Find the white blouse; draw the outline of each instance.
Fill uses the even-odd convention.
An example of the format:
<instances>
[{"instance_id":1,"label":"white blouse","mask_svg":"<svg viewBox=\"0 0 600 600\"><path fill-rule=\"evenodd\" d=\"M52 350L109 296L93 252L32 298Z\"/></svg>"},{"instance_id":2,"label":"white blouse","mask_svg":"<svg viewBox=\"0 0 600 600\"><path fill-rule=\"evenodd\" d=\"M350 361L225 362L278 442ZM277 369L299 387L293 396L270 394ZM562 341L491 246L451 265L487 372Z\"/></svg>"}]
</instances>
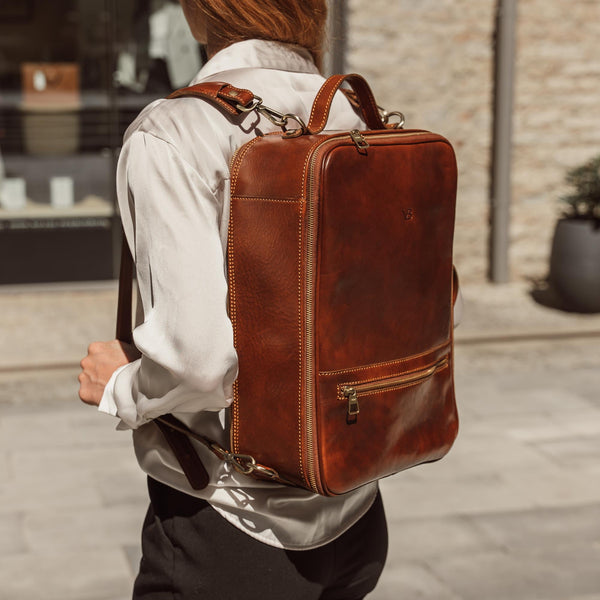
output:
<instances>
[{"instance_id":1,"label":"white blouse","mask_svg":"<svg viewBox=\"0 0 600 600\"><path fill-rule=\"evenodd\" d=\"M224 445L228 445L228 408L232 400L232 386L237 374L237 359L227 307L226 245L229 210L229 162L235 150L261 132L277 131L277 126L251 112L236 125L211 104L193 97L156 101L146 107L126 132L117 172L118 200L125 232L135 256L139 291L138 320L132 336L142 358L116 370L106 387L99 409L122 419L119 428L132 428L135 451L141 468L154 478L189 494L206 499L228 521L251 536L267 544L288 549L309 549L329 542L354 524L372 505L378 486L374 483L340 497L326 498L301 489L254 480L239 474L199 444L194 442L211 478L207 489L193 491L157 426L146 423L160 415L171 412L190 427ZM275 42L247 40L221 50L202 68L192 83L221 80L253 91L268 106L285 113L294 113L308 121L313 99L324 80L305 49ZM327 129L348 130L365 126L345 99L337 93Z\"/></svg>"}]
</instances>

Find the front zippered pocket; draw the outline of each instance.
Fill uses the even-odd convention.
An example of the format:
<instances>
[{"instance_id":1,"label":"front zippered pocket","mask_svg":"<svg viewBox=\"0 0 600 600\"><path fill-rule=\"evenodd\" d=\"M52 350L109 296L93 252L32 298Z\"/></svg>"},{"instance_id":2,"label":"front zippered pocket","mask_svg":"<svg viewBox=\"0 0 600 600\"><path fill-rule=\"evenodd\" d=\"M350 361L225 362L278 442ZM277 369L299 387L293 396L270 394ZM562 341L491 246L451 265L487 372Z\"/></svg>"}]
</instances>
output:
<instances>
[{"instance_id":1,"label":"front zippered pocket","mask_svg":"<svg viewBox=\"0 0 600 600\"><path fill-rule=\"evenodd\" d=\"M439 371L448 366L449 362L448 356L445 356L434 364L419 370L366 382L341 385L341 391L342 395L346 400L348 405L347 412L349 416L356 416L360 413L359 397L373 393L389 391L409 385L421 382L431 377Z\"/></svg>"}]
</instances>

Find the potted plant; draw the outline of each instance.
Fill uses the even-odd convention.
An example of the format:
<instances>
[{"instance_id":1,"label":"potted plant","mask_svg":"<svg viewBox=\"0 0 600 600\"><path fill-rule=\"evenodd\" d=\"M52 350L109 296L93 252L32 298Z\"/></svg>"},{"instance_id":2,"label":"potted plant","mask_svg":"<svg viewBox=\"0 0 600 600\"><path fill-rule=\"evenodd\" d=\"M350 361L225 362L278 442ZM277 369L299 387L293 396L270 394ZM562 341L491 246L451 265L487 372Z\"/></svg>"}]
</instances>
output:
<instances>
[{"instance_id":1,"label":"potted plant","mask_svg":"<svg viewBox=\"0 0 600 600\"><path fill-rule=\"evenodd\" d=\"M567 207L556 226L552 247L550 266L550 282L564 302L567 309L579 312L600 312L600 155L567 172L566 182L572 189L572 193L564 197Z\"/></svg>"}]
</instances>

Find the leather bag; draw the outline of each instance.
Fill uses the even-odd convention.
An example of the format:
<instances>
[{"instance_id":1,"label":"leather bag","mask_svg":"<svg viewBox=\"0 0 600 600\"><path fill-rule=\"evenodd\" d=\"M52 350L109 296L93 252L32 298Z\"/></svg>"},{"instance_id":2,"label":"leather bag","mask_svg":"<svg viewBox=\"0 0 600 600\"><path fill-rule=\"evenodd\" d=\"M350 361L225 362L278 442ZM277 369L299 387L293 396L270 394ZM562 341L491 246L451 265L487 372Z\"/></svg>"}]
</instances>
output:
<instances>
[{"instance_id":1,"label":"leather bag","mask_svg":"<svg viewBox=\"0 0 600 600\"><path fill-rule=\"evenodd\" d=\"M80 76L79 65L72 63L23 63L21 67L23 98L23 107L32 110L39 109L50 110L73 110L78 108L80 104Z\"/></svg>"},{"instance_id":2,"label":"leather bag","mask_svg":"<svg viewBox=\"0 0 600 600\"><path fill-rule=\"evenodd\" d=\"M248 476L299 486L323 495L337 495L421 463L438 460L448 452L457 435L458 421L453 382L453 301L457 287L452 258L457 171L454 151L445 137L422 130L405 130L386 123L365 80L357 75L329 77L317 95L307 126L299 117L270 110L250 92L217 81L177 91L171 97L194 96L208 100L232 116L256 109L287 131L255 137L236 152L231 162L231 207L228 244L229 311L240 365L231 412L231 449L223 449L196 432L191 432L171 415L161 417L159 425L172 445L186 444L178 457L193 487L207 480L189 439L196 440ZM333 95L345 80L353 89L350 97L360 112L369 130L324 134ZM131 315L130 296L123 294L120 313ZM121 336L130 331L130 320L117 331ZM295 121L299 128L286 130L289 121Z\"/></svg>"}]
</instances>

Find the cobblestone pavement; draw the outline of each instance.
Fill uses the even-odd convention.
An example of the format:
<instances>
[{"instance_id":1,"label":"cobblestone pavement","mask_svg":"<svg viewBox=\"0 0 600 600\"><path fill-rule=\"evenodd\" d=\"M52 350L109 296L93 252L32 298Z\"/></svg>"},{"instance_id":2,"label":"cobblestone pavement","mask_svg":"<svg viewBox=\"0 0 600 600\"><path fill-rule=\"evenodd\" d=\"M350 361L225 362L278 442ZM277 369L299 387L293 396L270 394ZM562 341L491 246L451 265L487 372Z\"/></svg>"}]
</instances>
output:
<instances>
[{"instance_id":1,"label":"cobblestone pavement","mask_svg":"<svg viewBox=\"0 0 600 600\"><path fill-rule=\"evenodd\" d=\"M461 415L461 434L450 455L441 462L406 471L381 483L390 527L390 551L384 576L369 600L600 600L600 395L598 391L600 359L600 316L569 315L534 303L524 283L505 286L465 285L466 313L457 335L456 385ZM128 599L139 555L139 532L146 505L144 479L132 457L129 434L115 431L113 420L77 402L77 363L90 340L111 338L115 287L101 287L8 289L0 293L0 539L0 600L123 600Z\"/></svg>"}]
</instances>

